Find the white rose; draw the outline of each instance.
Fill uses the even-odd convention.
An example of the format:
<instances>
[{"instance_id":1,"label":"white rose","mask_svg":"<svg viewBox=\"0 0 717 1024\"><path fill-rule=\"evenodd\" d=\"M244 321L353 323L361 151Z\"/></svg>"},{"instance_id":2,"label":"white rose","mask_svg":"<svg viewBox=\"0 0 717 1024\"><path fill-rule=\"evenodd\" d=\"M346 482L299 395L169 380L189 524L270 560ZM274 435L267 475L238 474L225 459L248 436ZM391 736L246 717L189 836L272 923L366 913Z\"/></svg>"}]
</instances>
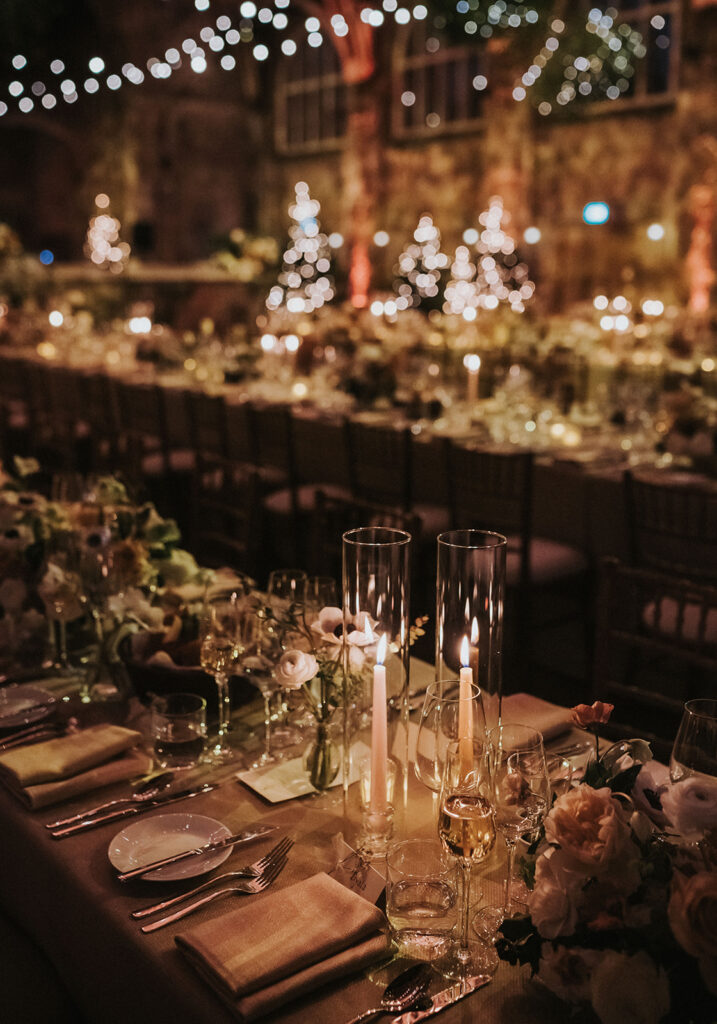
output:
<instances>
[{"instance_id":1,"label":"white rose","mask_svg":"<svg viewBox=\"0 0 717 1024\"><path fill-rule=\"evenodd\" d=\"M643 950L632 956L608 950L593 971L591 981L591 999L593 1008L602 1024L623 1024L626 1020L634 1024L657 1024L669 1012L670 1004L669 984L665 971L658 967Z\"/></svg>"},{"instance_id":2,"label":"white rose","mask_svg":"<svg viewBox=\"0 0 717 1024\"><path fill-rule=\"evenodd\" d=\"M275 675L279 687L283 689L298 689L305 683L309 682L318 673L318 664L316 659L312 654L297 650L290 650L283 654L276 668Z\"/></svg>"},{"instance_id":3,"label":"white rose","mask_svg":"<svg viewBox=\"0 0 717 1024\"><path fill-rule=\"evenodd\" d=\"M581 890L586 880L585 874L572 869L569 861L560 850L550 846L537 860L534 890L529 894L528 903L531 919L543 938L554 939L561 935L569 935L573 933L578 919L578 910L582 897Z\"/></svg>"},{"instance_id":4,"label":"white rose","mask_svg":"<svg viewBox=\"0 0 717 1024\"><path fill-rule=\"evenodd\" d=\"M575 947L555 946L549 943L543 943L538 969L538 975L543 984L561 1000L577 1003L590 1000L590 980L592 971L603 955L598 951Z\"/></svg>"},{"instance_id":5,"label":"white rose","mask_svg":"<svg viewBox=\"0 0 717 1024\"><path fill-rule=\"evenodd\" d=\"M4 580L0 586L0 606L7 612L14 614L20 611L24 603L27 596L27 589L23 581L15 578L10 578Z\"/></svg>"},{"instance_id":6,"label":"white rose","mask_svg":"<svg viewBox=\"0 0 717 1024\"><path fill-rule=\"evenodd\" d=\"M670 786L662 796L662 808L668 820L684 837L697 839L710 830L717 827L717 780L704 775L692 775Z\"/></svg>"}]
</instances>

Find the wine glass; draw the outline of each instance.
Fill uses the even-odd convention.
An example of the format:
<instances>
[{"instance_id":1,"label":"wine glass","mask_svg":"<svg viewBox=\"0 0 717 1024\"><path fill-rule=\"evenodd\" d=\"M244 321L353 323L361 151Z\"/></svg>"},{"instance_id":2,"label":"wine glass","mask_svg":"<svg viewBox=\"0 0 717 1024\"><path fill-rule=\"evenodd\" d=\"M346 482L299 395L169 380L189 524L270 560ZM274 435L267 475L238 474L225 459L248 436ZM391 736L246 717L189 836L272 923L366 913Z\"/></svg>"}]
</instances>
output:
<instances>
[{"instance_id":1,"label":"wine glass","mask_svg":"<svg viewBox=\"0 0 717 1024\"><path fill-rule=\"evenodd\" d=\"M449 977L461 978L465 976L492 972L497 966L497 956L491 946L469 940L469 919L471 870L473 865L487 859L495 844L495 827L491 791L489 752L485 739L463 737L459 741L449 743L445 753L445 764L440 797L438 835L444 850L460 862L463 877L460 941L438 966Z\"/></svg>"},{"instance_id":2,"label":"wine glass","mask_svg":"<svg viewBox=\"0 0 717 1024\"><path fill-rule=\"evenodd\" d=\"M40 582L37 589L44 605L46 614L52 626L52 634L54 645L54 656L51 668L63 675L71 672L67 643L67 624L83 617L85 613L87 600L80 571L78 552L73 535L68 532L58 532L49 544Z\"/></svg>"},{"instance_id":3,"label":"wine glass","mask_svg":"<svg viewBox=\"0 0 717 1024\"><path fill-rule=\"evenodd\" d=\"M217 737L208 752L209 761L218 764L228 763L235 759L235 753L227 740L230 729L230 699L228 682L237 661L244 650L244 638L242 623L245 610L241 608L240 595L236 590L228 594L220 594L207 599L200 627L200 663L203 669L213 675L217 686L219 711Z\"/></svg>"},{"instance_id":4,"label":"wine glass","mask_svg":"<svg viewBox=\"0 0 717 1024\"><path fill-rule=\"evenodd\" d=\"M414 768L418 780L435 793L441 790L444 773L446 754L449 744L458 740L460 713L460 685L458 679L447 679L433 682L427 687L418 730ZM473 737L482 737L486 731L480 689L472 684L469 708L470 723Z\"/></svg>"},{"instance_id":5,"label":"wine glass","mask_svg":"<svg viewBox=\"0 0 717 1024\"><path fill-rule=\"evenodd\" d=\"M516 846L520 838L536 830L550 808L551 786L541 732L519 724L504 723L499 727L491 731L489 735L493 765L493 799L496 827L503 836L508 850L508 858L503 905L483 908L476 916L473 923L474 930L483 938L494 939L498 928L503 921L522 914L514 909L512 899L512 880Z\"/></svg>"},{"instance_id":6,"label":"wine glass","mask_svg":"<svg viewBox=\"0 0 717 1024\"><path fill-rule=\"evenodd\" d=\"M670 777L674 784L694 775L707 776L717 784L717 699L694 699L685 703L681 722L673 746L670 759Z\"/></svg>"},{"instance_id":7,"label":"wine glass","mask_svg":"<svg viewBox=\"0 0 717 1024\"><path fill-rule=\"evenodd\" d=\"M284 651L300 645L306 640L303 635L304 623L306 587L308 578L304 571L291 569L273 570L269 576L267 593L270 606L277 621L284 624L279 629L279 638ZM281 694L278 712L278 727L274 729L274 744L280 747L292 746L301 741L301 732L288 723L288 695L278 688L277 692ZM295 620L295 629L291 624L291 620Z\"/></svg>"},{"instance_id":8,"label":"wine glass","mask_svg":"<svg viewBox=\"0 0 717 1024\"><path fill-rule=\"evenodd\" d=\"M340 607L337 582L333 577L315 575L307 577L304 593L304 616L308 626L317 619L322 609L326 607Z\"/></svg>"},{"instance_id":9,"label":"wine glass","mask_svg":"<svg viewBox=\"0 0 717 1024\"><path fill-rule=\"evenodd\" d=\"M271 699L278 689L274 674L274 668L282 653L280 644L276 633L268 627L266 617L262 609L255 608L247 611L245 621L245 653L241 660L242 670L250 682L259 690L264 702L264 749L257 759L253 762L252 767L259 768L275 763L278 759L272 750L272 722Z\"/></svg>"}]
</instances>

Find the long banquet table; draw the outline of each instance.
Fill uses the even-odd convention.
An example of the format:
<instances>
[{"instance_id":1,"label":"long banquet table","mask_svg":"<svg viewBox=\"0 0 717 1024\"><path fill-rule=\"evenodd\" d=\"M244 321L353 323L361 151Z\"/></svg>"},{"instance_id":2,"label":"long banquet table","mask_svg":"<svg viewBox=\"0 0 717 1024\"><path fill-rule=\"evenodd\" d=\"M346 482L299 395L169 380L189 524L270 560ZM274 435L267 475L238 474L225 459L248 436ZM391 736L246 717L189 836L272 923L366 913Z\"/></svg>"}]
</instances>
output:
<instances>
[{"instance_id":1,"label":"long banquet table","mask_svg":"<svg viewBox=\"0 0 717 1024\"><path fill-rule=\"evenodd\" d=\"M119 884L106 854L110 840L127 822L111 823L61 841L53 840L43 826L58 816L58 806L32 813L4 791L0 792L0 827L3 835L0 904L4 913L20 924L49 958L77 1007L85 1024L221 1024L236 1019L181 955L174 943L175 935L206 919L234 910L237 902L225 900L150 935L140 933L139 922L129 919L129 910L175 893L175 887L140 881ZM336 865L331 840L339 832L351 843L359 826L356 786L351 787L346 808L338 790L271 806L230 775L216 790L171 807L217 818L233 831L261 820L277 824L296 840L287 866L275 885L278 889ZM563 1006L529 980L529 971L501 964L491 985L441 1015L446 1024L475 1020L523 1022L561 1021ZM390 974L381 966L324 988L263 1019L281 1024L340 1024L376 1002ZM407 789L410 817L404 804L397 809L397 831L401 837L434 833L433 795L416 780L411 766ZM220 870L228 870L255 858L275 840L235 852ZM496 853L486 867L486 879L500 875L503 855ZM61 805L63 816L88 804L87 797ZM485 881L485 891L495 899L500 893L497 882ZM30 1011L33 995L29 991L27 1020L35 1020ZM433 990L450 983L436 977Z\"/></svg>"}]
</instances>

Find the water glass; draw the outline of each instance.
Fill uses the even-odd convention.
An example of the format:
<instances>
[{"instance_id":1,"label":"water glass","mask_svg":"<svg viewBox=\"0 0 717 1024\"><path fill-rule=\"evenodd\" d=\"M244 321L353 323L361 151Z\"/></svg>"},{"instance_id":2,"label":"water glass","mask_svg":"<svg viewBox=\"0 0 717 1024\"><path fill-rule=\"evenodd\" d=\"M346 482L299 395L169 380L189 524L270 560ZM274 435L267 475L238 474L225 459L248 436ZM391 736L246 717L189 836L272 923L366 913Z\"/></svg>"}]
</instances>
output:
<instances>
[{"instance_id":1,"label":"water glass","mask_svg":"<svg viewBox=\"0 0 717 1024\"><path fill-rule=\"evenodd\" d=\"M163 696L157 696L153 698L151 705L150 733L153 745L154 756L158 767L165 769L179 770L193 768L198 764L203 754L207 732L206 723L206 702L201 696L188 693L176 693Z\"/></svg>"},{"instance_id":2,"label":"water glass","mask_svg":"<svg viewBox=\"0 0 717 1024\"><path fill-rule=\"evenodd\" d=\"M399 955L426 961L437 959L447 953L453 932L458 922L459 896L459 879L457 865L446 857L440 845L434 838L411 838L391 845L387 854L386 910L393 937L397 944Z\"/></svg>"}]
</instances>

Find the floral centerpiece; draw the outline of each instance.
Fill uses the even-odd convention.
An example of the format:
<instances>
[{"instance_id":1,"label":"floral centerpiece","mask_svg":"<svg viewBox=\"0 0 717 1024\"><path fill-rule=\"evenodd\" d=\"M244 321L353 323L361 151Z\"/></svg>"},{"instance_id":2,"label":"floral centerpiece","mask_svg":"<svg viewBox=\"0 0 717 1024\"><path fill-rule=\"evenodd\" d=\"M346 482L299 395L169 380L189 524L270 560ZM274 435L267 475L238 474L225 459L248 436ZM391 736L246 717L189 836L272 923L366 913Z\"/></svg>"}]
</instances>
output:
<instances>
[{"instance_id":1,"label":"floral centerpiece","mask_svg":"<svg viewBox=\"0 0 717 1024\"><path fill-rule=\"evenodd\" d=\"M304 763L312 785L318 789L327 789L337 776L340 766L340 755L331 733L331 723L337 708L361 705L361 695L370 684L378 639L375 630L377 623L368 613L360 611L345 624L343 610L337 607L325 607L307 624L303 615L294 604L279 613L267 609L267 614L274 616L286 649L277 665L276 680L282 689L301 691L307 706L316 722L316 735L305 754ZM410 627L409 645L422 633L426 618L420 618Z\"/></svg>"},{"instance_id":2,"label":"floral centerpiece","mask_svg":"<svg viewBox=\"0 0 717 1024\"><path fill-rule=\"evenodd\" d=\"M590 1009L603 1024L656 1024L660 1021L711 1022L717 1019L717 791L716 780L696 775L672 785L667 767L653 761L649 745L640 739L617 743L588 762L582 781L554 800L532 852L537 856L526 880L529 886L528 916L503 922L497 946L500 957L511 963L530 964L533 973L554 993L583 1011ZM574 723L597 734L598 724L608 719L613 706L598 702L590 708L580 704L574 711Z\"/></svg>"}]
</instances>

